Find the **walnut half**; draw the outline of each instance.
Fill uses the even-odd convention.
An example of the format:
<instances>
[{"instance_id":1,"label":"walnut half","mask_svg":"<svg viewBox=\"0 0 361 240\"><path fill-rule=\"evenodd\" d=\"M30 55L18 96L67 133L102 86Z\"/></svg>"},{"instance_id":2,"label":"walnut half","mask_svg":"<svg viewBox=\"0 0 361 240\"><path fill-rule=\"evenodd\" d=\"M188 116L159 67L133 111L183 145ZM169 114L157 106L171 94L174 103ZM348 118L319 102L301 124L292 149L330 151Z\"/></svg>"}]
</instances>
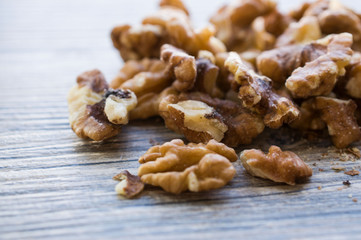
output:
<instances>
[{"instance_id":1,"label":"walnut half","mask_svg":"<svg viewBox=\"0 0 361 240\"><path fill-rule=\"evenodd\" d=\"M237 161L237 156L234 150L221 143L214 140L209 141L206 145L190 143L186 146L183 141L179 139L175 139L162 145L158 145L150 148L138 161L142 164L138 170L138 174L144 183L162 187L165 191L178 194L187 190L195 192L205 191L222 187L233 178L236 172L231 162Z\"/></svg>"},{"instance_id":2,"label":"walnut half","mask_svg":"<svg viewBox=\"0 0 361 240\"><path fill-rule=\"evenodd\" d=\"M295 185L296 180L312 176L312 169L304 162L294 153L289 151L282 151L278 146L272 146L269 148L269 152L266 156L262 151L254 149L249 150L245 150L241 153L240 158L242 163L244 167L251 175L271 180L275 182L282 182L286 183L290 185Z\"/></svg>"}]
</instances>

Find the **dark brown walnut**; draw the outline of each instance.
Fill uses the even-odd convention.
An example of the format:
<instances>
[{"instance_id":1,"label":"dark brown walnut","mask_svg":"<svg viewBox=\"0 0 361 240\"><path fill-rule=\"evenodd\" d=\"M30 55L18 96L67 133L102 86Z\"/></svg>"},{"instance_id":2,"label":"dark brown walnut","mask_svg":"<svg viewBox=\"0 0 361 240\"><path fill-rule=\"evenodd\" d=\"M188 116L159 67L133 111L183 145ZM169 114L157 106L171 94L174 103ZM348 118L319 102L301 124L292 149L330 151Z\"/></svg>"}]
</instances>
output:
<instances>
[{"instance_id":1,"label":"dark brown walnut","mask_svg":"<svg viewBox=\"0 0 361 240\"><path fill-rule=\"evenodd\" d=\"M168 87L161 92L159 93L153 93L155 92L148 93L138 98L138 103L136 107L130 113L130 119L134 120L137 119L146 119L155 116L159 116L159 105L163 98L167 97L169 95L177 95L178 93L179 92L172 87Z\"/></svg>"},{"instance_id":2,"label":"dark brown walnut","mask_svg":"<svg viewBox=\"0 0 361 240\"><path fill-rule=\"evenodd\" d=\"M114 47L119 50L120 54L124 61L131 60L139 60L143 58L159 58L159 50L161 46L168 40L163 28L155 25L145 24L137 27L133 27L129 25L124 25L118 26L113 29L111 33L111 37Z\"/></svg>"},{"instance_id":3,"label":"dark brown walnut","mask_svg":"<svg viewBox=\"0 0 361 240\"><path fill-rule=\"evenodd\" d=\"M125 170L113 177L114 180L121 181L116 185L115 189L116 193L124 196L127 198L131 198L135 196L141 192L144 188L144 184L141 180L140 177L130 174L127 170Z\"/></svg>"},{"instance_id":4,"label":"dark brown walnut","mask_svg":"<svg viewBox=\"0 0 361 240\"><path fill-rule=\"evenodd\" d=\"M279 36L276 42L275 46L278 47L295 44L305 44L312 41L319 39L322 36L318 20L316 17L312 16L304 16L299 22L295 22L291 23L288 27L283 33L283 34Z\"/></svg>"},{"instance_id":5,"label":"dark brown walnut","mask_svg":"<svg viewBox=\"0 0 361 240\"><path fill-rule=\"evenodd\" d=\"M123 66L120 70L117 75L112 81L109 86L114 89L120 88L123 83L132 78L137 74L141 72L148 72L146 71L154 72L159 71L165 69L165 64L161 61L158 59L151 59L145 58L141 60L130 60L125 62Z\"/></svg>"},{"instance_id":6,"label":"dark brown walnut","mask_svg":"<svg viewBox=\"0 0 361 240\"><path fill-rule=\"evenodd\" d=\"M69 118L70 125L75 133L82 138L90 138L97 141L103 140L119 134L120 127L114 124L124 124L128 123L128 112L135 107L137 100L135 94L131 91L120 89L115 90L109 89L102 73L98 69L81 74L77 79L77 85L71 89L68 96Z\"/></svg>"},{"instance_id":7,"label":"dark brown walnut","mask_svg":"<svg viewBox=\"0 0 361 240\"><path fill-rule=\"evenodd\" d=\"M257 68L260 73L272 79L273 83L274 81L276 85L283 85L286 80L292 73L295 69L299 67L303 67L306 63L312 61L316 59L322 55L326 54L327 50L327 46L315 42L307 44L303 45L293 45L285 46L262 52L257 58Z\"/></svg>"},{"instance_id":8,"label":"dark brown walnut","mask_svg":"<svg viewBox=\"0 0 361 240\"><path fill-rule=\"evenodd\" d=\"M214 109L217 113L221 115L225 124L227 125L228 129L225 133L224 137L222 141L228 146L236 147L241 144L250 144L254 138L260 134L264 129L263 119L259 115L252 113L246 109L239 103L228 100L224 100L216 98L213 98L208 95L204 93L196 92L192 92L190 93L182 93L178 96L179 101L190 100L200 101L206 104Z\"/></svg>"},{"instance_id":9,"label":"dark brown walnut","mask_svg":"<svg viewBox=\"0 0 361 240\"><path fill-rule=\"evenodd\" d=\"M206 145L201 143L200 144L190 143L186 146L183 141L179 139L175 139L162 145L153 146L138 160L141 164L138 170L138 174L144 183L159 186L168 192L178 194L188 190L194 192L206 191L222 187L228 183L234 176L236 172L231 162L237 161L237 156L234 149L230 148L225 145L214 140L210 140Z\"/></svg>"},{"instance_id":10,"label":"dark brown walnut","mask_svg":"<svg viewBox=\"0 0 361 240\"><path fill-rule=\"evenodd\" d=\"M329 135L331 136L333 144L338 148L344 148L352 143L361 140L361 131L354 114L357 107L354 101L350 100L341 100L333 98L325 97L316 97L315 104L316 109L320 111L320 115L322 120L327 124Z\"/></svg>"},{"instance_id":11,"label":"dark brown walnut","mask_svg":"<svg viewBox=\"0 0 361 240\"><path fill-rule=\"evenodd\" d=\"M191 23L190 19L186 12L181 8L177 6L173 5L168 5L164 6L161 6L159 10L155 13L143 19L143 24L149 24L161 27L165 33L167 37L167 41L166 42L184 50L186 52L190 54L195 56L199 50L207 50L213 53L223 52L226 50L224 45L221 41L214 37L215 30L212 26L208 26L204 28L199 30L195 30Z\"/></svg>"},{"instance_id":12,"label":"dark brown walnut","mask_svg":"<svg viewBox=\"0 0 361 240\"><path fill-rule=\"evenodd\" d=\"M251 175L271 180L275 182L282 182L286 183L290 185L295 185L297 180L307 178L312 176L312 169L301 159L294 153L290 151L282 151L279 147L275 146L271 146L267 155L262 152L262 151L254 149L249 150L245 150L240 154L240 158L242 163L244 167Z\"/></svg>"},{"instance_id":13,"label":"dark brown walnut","mask_svg":"<svg viewBox=\"0 0 361 240\"><path fill-rule=\"evenodd\" d=\"M309 130L321 130L326 128L326 126L325 122L321 119L320 114L320 113L316 108L315 100L316 99L312 98L302 102L302 103L299 109L300 109L300 117L291 123L290 124L291 127L296 129Z\"/></svg>"},{"instance_id":14,"label":"dark brown walnut","mask_svg":"<svg viewBox=\"0 0 361 240\"><path fill-rule=\"evenodd\" d=\"M179 101L178 96L174 95L169 95L160 102L159 109L159 114L164 120L167 127L175 132L183 134L190 142L201 142L205 143L212 139L219 141L223 139L224 135L228 128L224 121L223 117L210 106L200 101L192 100Z\"/></svg>"},{"instance_id":15,"label":"dark brown walnut","mask_svg":"<svg viewBox=\"0 0 361 240\"><path fill-rule=\"evenodd\" d=\"M173 85L176 89L180 91L184 91L192 89L194 85L197 76L196 61L194 57L186 53L182 50L171 45L166 44L161 47L161 59L166 63L167 63L171 73L173 74L173 78L175 78Z\"/></svg>"},{"instance_id":16,"label":"dark brown walnut","mask_svg":"<svg viewBox=\"0 0 361 240\"><path fill-rule=\"evenodd\" d=\"M281 127L283 123L289 123L298 118L299 111L290 99L280 96L272 90L271 80L267 77L256 74L253 70L248 68L241 59L238 54L232 52L226 60L225 65L234 76L238 87L238 94L244 107L264 116L264 121L265 125L271 128L277 128Z\"/></svg>"},{"instance_id":17,"label":"dark brown walnut","mask_svg":"<svg viewBox=\"0 0 361 240\"><path fill-rule=\"evenodd\" d=\"M337 78L345 74L345 68L349 63L351 59L352 53L351 47L352 43L352 35L348 33L341 33L343 34L330 35L315 42L327 46L327 53L319 57L312 61L306 63L305 66L297 68L286 81L286 86L295 98L306 98L312 96L326 95L330 93L334 87L337 81Z\"/></svg>"}]
</instances>

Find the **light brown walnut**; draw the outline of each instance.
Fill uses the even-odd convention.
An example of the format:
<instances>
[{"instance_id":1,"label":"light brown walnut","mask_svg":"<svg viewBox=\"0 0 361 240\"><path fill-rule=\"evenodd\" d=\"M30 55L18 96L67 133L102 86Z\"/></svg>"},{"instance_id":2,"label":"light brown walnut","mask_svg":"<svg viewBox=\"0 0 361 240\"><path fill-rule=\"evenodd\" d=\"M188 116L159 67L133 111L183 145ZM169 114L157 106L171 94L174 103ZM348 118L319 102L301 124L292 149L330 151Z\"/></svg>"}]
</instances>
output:
<instances>
[{"instance_id":1,"label":"light brown walnut","mask_svg":"<svg viewBox=\"0 0 361 240\"><path fill-rule=\"evenodd\" d=\"M159 50L161 46L168 40L163 28L155 25L146 24L135 27L128 25L124 25L118 26L113 29L111 33L111 37L114 47L119 50L120 54L124 61L131 60L139 60L143 58L159 58Z\"/></svg>"},{"instance_id":2,"label":"light brown walnut","mask_svg":"<svg viewBox=\"0 0 361 240\"><path fill-rule=\"evenodd\" d=\"M305 44L318 39L322 37L322 36L318 20L316 17L312 16L307 16L302 18L299 22L295 22L291 23L288 27L283 33L283 34L279 36L276 42L275 46L278 47L295 44Z\"/></svg>"},{"instance_id":3,"label":"light brown walnut","mask_svg":"<svg viewBox=\"0 0 361 240\"><path fill-rule=\"evenodd\" d=\"M237 53L232 52L226 60L225 65L234 76L235 77L235 81L238 85L238 93L244 107L264 116L264 121L265 125L271 128L277 128L281 127L283 123L289 123L298 118L299 111L290 99L280 96L272 90L271 80L264 76L259 75L245 65Z\"/></svg>"},{"instance_id":4,"label":"light brown walnut","mask_svg":"<svg viewBox=\"0 0 361 240\"><path fill-rule=\"evenodd\" d=\"M286 86L295 98L306 98L312 96L326 95L331 92L335 85L338 77L345 74L345 68L349 63L351 59L352 53L351 47L352 43L352 35L348 33L344 33L340 34L330 35L316 42L327 46L327 53L319 57L312 61L306 63L305 66L297 68L286 81Z\"/></svg>"},{"instance_id":5,"label":"light brown walnut","mask_svg":"<svg viewBox=\"0 0 361 240\"><path fill-rule=\"evenodd\" d=\"M120 129L116 124L126 124L128 121L128 111L135 107L137 100L134 94L130 91L121 89L117 90L109 89L102 73L98 70L94 70L83 73L77 77L77 85L71 89L68 96L69 118L70 125L75 133L82 138L90 138L97 141L103 140L109 138L118 134Z\"/></svg>"},{"instance_id":6,"label":"light brown walnut","mask_svg":"<svg viewBox=\"0 0 361 240\"><path fill-rule=\"evenodd\" d=\"M350 63L346 68L346 73L345 78L346 82L344 87L346 91L347 94L352 97L355 98L361 99L361 53L359 52L354 52L351 59Z\"/></svg>"},{"instance_id":7,"label":"light brown walnut","mask_svg":"<svg viewBox=\"0 0 361 240\"><path fill-rule=\"evenodd\" d=\"M175 139L162 145L158 145L150 148L139 160L141 164L138 170L138 174L144 183L159 186L168 192L178 194L188 190L194 192L206 191L222 187L228 183L234 176L236 172L231 162L237 161L237 156L234 150L221 143L214 140L209 141L206 145L190 143L186 146L183 141L179 139Z\"/></svg>"},{"instance_id":8,"label":"light brown walnut","mask_svg":"<svg viewBox=\"0 0 361 240\"><path fill-rule=\"evenodd\" d=\"M227 125L223 121L222 116L211 107L203 102L194 100L189 100L179 101L178 96L173 95L169 95L160 102L159 108L159 112L165 123L168 128L178 133L182 133L189 141L196 142L207 142L212 139L219 141L223 139L225 133L228 129Z\"/></svg>"},{"instance_id":9,"label":"light brown walnut","mask_svg":"<svg viewBox=\"0 0 361 240\"><path fill-rule=\"evenodd\" d=\"M316 109L320 111L320 115L322 120L327 124L329 135L331 136L333 144L338 148L344 148L352 143L361 140L361 131L354 114L357 107L354 101L350 100L341 100L333 98L325 97L316 97L315 104Z\"/></svg>"},{"instance_id":10,"label":"light brown walnut","mask_svg":"<svg viewBox=\"0 0 361 240\"><path fill-rule=\"evenodd\" d=\"M161 0L159 4L160 7L167 6L172 6L178 9L180 9L184 11L187 15L189 15L189 11L188 10L184 4L181 0Z\"/></svg>"},{"instance_id":11,"label":"light brown walnut","mask_svg":"<svg viewBox=\"0 0 361 240\"><path fill-rule=\"evenodd\" d=\"M144 188L144 184L141 180L140 177L130 174L127 170L125 170L113 177L114 180L121 181L116 185L115 189L116 193L124 196L127 198L131 198L139 194Z\"/></svg>"},{"instance_id":12,"label":"light brown walnut","mask_svg":"<svg viewBox=\"0 0 361 240\"><path fill-rule=\"evenodd\" d=\"M262 74L270 78L277 85L284 85L286 80L292 73L295 69L299 67L303 67L307 62L312 61L316 59L322 55L326 54L327 50L327 46L315 42L302 45L301 44L285 46L262 52L257 58L256 62L258 71Z\"/></svg>"},{"instance_id":13,"label":"light brown walnut","mask_svg":"<svg viewBox=\"0 0 361 240\"><path fill-rule=\"evenodd\" d=\"M260 134L264 130L264 126L262 117L257 114L253 113L246 109L239 103L233 101L220 99L211 97L205 93L195 92L189 93L181 93L178 97L179 101L190 100L200 101L204 103L213 108L216 112L222 116L223 122L227 125L228 129L225 133L224 137L222 141L228 146L235 147L241 144L250 144L254 138Z\"/></svg>"},{"instance_id":14,"label":"light brown walnut","mask_svg":"<svg viewBox=\"0 0 361 240\"><path fill-rule=\"evenodd\" d=\"M175 78L173 85L177 90L182 91L190 90L194 85L196 78L197 73L196 62L195 57L192 56L186 53L182 50L171 45L166 44L161 47L161 58L164 62L168 64L169 70L173 75L173 78Z\"/></svg>"},{"instance_id":15,"label":"light brown walnut","mask_svg":"<svg viewBox=\"0 0 361 240\"><path fill-rule=\"evenodd\" d=\"M249 150L245 150L240 154L240 158L242 163L244 167L251 175L271 180L275 182L282 182L286 183L290 185L295 185L297 180L303 179L312 176L312 169L301 159L294 153L290 151L282 151L279 147L275 146L271 146L267 155L262 152L262 151L254 149Z\"/></svg>"}]
</instances>

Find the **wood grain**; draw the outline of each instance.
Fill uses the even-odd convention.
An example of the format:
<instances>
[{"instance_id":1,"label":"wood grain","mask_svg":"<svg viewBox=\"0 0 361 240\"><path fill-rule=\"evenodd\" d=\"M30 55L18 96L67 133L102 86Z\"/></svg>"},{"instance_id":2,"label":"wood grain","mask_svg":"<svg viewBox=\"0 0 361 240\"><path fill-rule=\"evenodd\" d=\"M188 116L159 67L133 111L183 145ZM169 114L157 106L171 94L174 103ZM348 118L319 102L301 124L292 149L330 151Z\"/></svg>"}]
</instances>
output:
<instances>
[{"instance_id":1,"label":"wood grain","mask_svg":"<svg viewBox=\"0 0 361 240\"><path fill-rule=\"evenodd\" d=\"M238 147L237 152L249 147L256 147L265 150L272 144L277 144L286 149L294 150L312 166L315 174L309 181L295 186L288 186L252 177L245 173L239 162L236 163L237 175L225 188L205 193L187 193L175 196L150 186L135 200L123 199L115 194L113 176L124 168L135 174L138 166L137 159L151 146L150 139L163 143L179 136L165 128L161 120L157 118L142 122L136 121L125 127L119 136L106 142L100 143L78 139L69 127L66 100L67 92L74 83L76 76L83 71L94 68L101 69L110 80L121 66L121 60L111 44L109 34L112 27L121 22L140 23L141 17L157 8L155 1L70 1L24 0L20 1L0 1L0 235L0 239L108 239L112 238L133 239L224 239L232 238L261 239L361 239L361 176L352 177L332 170L331 166L345 166L347 170L354 168L360 169L361 161L340 161L340 155L331 145L328 139L310 143L286 128L266 132L257 138L253 145ZM220 3L211 0L204 9L205 1L187 1L193 12L196 24L201 25ZM352 186L344 188L343 180L350 180ZM292 1L280 1L283 8ZM356 203L349 198L350 194L360 201Z\"/></svg>"}]
</instances>

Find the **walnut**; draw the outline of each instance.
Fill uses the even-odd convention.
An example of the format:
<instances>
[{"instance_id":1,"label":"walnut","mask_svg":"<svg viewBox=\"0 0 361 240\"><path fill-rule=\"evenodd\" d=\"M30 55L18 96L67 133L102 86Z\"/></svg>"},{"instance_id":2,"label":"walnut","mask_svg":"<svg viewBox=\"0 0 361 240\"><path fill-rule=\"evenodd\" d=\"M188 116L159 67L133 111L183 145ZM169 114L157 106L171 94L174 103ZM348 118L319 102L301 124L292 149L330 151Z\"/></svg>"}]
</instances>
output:
<instances>
[{"instance_id":1,"label":"walnut","mask_svg":"<svg viewBox=\"0 0 361 240\"><path fill-rule=\"evenodd\" d=\"M279 36L276 42L275 46L278 47L295 44L301 44L310 42L318 39L322 37L321 32L317 17L311 16L307 16L305 17L304 17L298 22L291 23L281 36Z\"/></svg>"},{"instance_id":2,"label":"walnut","mask_svg":"<svg viewBox=\"0 0 361 240\"><path fill-rule=\"evenodd\" d=\"M316 107L320 112L321 119L327 124L329 135L331 136L333 144L338 148L345 148L353 142L355 142L361 139L361 132L360 128L357 123L354 113L357 107L354 101L350 100L346 101L327 97L316 97L315 103Z\"/></svg>"},{"instance_id":3,"label":"walnut","mask_svg":"<svg viewBox=\"0 0 361 240\"><path fill-rule=\"evenodd\" d=\"M271 180L275 182L282 182L286 183L290 185L295 185L296 181L300 179L305 178L312 176L312 169L301 159L294 153L290 151L282 151L279 147L275 146L271 146L267 155L262 152L262 151L254 149L249 150L245 150L240 154L240 158L242 163L244 167L251 175Z\"/></svg>"},{"instance_id":4,"label":"walnut","mask_svg":"<svg viewBox=\"0 0 361 240\"><path fill-rule=\"evenodd\" d=\"M223 118L213 108L202 102L193 100L178 101L178 97L174 95L169 95L160 102L159 109L159 113L164 120L167 127L176 132L181 133L190 141L195 142L208 142L211 138L220 141L223 139L225 133L228 129L227 125L223 122Z\"/></svg>"},{"instance_id":5,"label":"walnut","mask_svg":"<svg viewBox=\"0 0 361 240\"><path fill-rule=\"evenodd\" d=\"M138 194L142 191L144 187L144 183L141 181L140 177L130 174L127 170L125 170L113 177L114 180L120 181L121 182L116 185L115 190L118 194L122 195L128 198L131 198Z\"/></svg>"},{"instance_id":6,"label":"walnut","mask_svg":"<svg viewBox=\"0 0 361 240\"><path fill-rule=\"evenodd\" d=\"M215 30L213 26L208 26L200 30L195 30L192 25L189 17L183 9L168 5L164 6L161 6L157 13L151 15L143 19L143 24L149 24L161 27L165 33L167 37L167 41L166 42L184 50L186 52L192 55L196 55L199 50L207 50L213 53L223 52L227 50L224 45L221 41L214 37L215 33Z\"/></svg>"},{"instance_id":7,"label":"walnut","mask_svg":"<svg viewBox=\"0 0 361 240\"><path fill-rule=\"evenodd\" d=\"M304 15L304 14L306 11L311 5L311 3L309 2L304 2L304 3L296 8L289 11L288 14L290 17L297 21L299 21Z\"/></svg>"},{"instance_id":8,"label":"walnut","mask_svg":"<svg viewBox=\"0 0 361 240\"><path fill-rule=\"evenodd\" d=\"M180 9L184 11L188 16L189 14L189 13L187 9L181 0L161 0L159 4L159 6L163 7L164 6L172 6L178 9Z\"/></svg>"},{"instance_id":9,"label":"walnut","mask_svg":"<svg viewBox=\"0 0 361 240\"><path fill-rule=\"evenodd\" d=\"M119 127L110 122L124 124L128 122L128 111L134 107L136 103L136 98L133 92L125 90L116 90L108 89L108 85L104 78L103 74L98 69L81 74L77 79L77 85L71 89L68 96L69 116L70 124L73 130L79 137L84 138L88 137L94 140L99 141L117 135L119 132Z\"/></svg>"},{"instance_id":10,"label":"walnut","mask_svg":"<svg viewBox=\"0 0 361 240\"><path fill-rule=\"evenodd\" d=\"M264 121L265 125L271 128L279 128L284 123L290 123L298 117L299 111L289 99L280 96L272 90L271 80L267 77L256 74L253 70L248 68L241 59L238 54L232 52L226 60L225 65L234 76L236 82L239 86L239 98L242 100L243 106L264 116Z\"/></svg>"},{"instance_id":11,"label":"walnut","mask_svg":"<svg viewBox=\"0 0 361 240\"><path fill-rule=\"evenodd\" d=\"M227 125L228 129L225 133L224 137L222 141L229 146L235 147L241 144L250 144L254 138L260 134L264 129L263 119L259 115L252 113L246 109L239 103L228 100L224 100L216 98L213 98L208 95L204 93L196 92L192 92L190 93L183 93L178 96L179 101L190 100L200 101L204 103L213 108L216 112L222 116L223 122Z\"/></svg>"},{"instance_id":12,"label":"walnut","mask_svg":"<svg viewBox=\"0 0 361 240\"><path fill-rule=\"evenodd\" d=\"M350 63L346 68L346 72L345 79L346 77L346 82L344 87L348 95L354 98L358 98L361 99L361 53L359 52L355 52L352 56Z\"/></svg>"},{"instance_id":13,"label":"walnut","mask_svg":"<svg viewBox=\"0 0 361 240\"><path fill-rule=\"evenodd\" d=\"M176 139L161 145L151 147L138 161L142 163L138 170L138 174L144 183L159 186L168 192L178 194L187 190L195 192L205 191L222 187L233 178L236 172L231 162L237 161L237 156L234 150L221 143L211 140L206 144L198 144L190 143L186 146L181 139Z\"/></svg>"},{"instance_id":14,"label":"walnut","mask_svg":"<svg viewBox=\"0 0 361 240\"><path fill-rule=\"evenodd\" d=\"M321 130L325 128L326 128L326 126L325 122L321 119L319 111L316 109L315 100L316 99L312 98L303 102L302 103L299 109L300 109L300 117L291 123L290 124L291 127L296 129L309 130Z\"/></svg>"},{"instance_id":15,"label":"walnut","mask_svg":"<svg viewBox=\"0 0 361 240\"><path fill-rule=\"evenodd\" d=\"M118 49L124 61L131 60L138 60L144 58L159 58L159 50L162 44L163 44L167 41L167 37L164 31L164 29L159 26L147 24L136 27L132 27L129 25L124 25L118 26L113 29L111 33L111 37L114 47Z\"/></svg>"},{"instance_id":16,"label":"walnut","mask_svg":"<svg viewBox=\"0 0 361 240\"><path fill-rule=\"evenodd\" d=\"M159 60L150 60L148 61L142 61L143 67L144 67L142 71L136 74L131 78L125 81L117 87L119 88L130 90L135 93L138 98L148 93L158 93L167 87L171 85L172 81L172 74L171 74L168 66L163 62ZM114 87L116 84L115 79L114 81Z\"/></svg>"},{"instance_id":17,"label":"walnut","mask_svg":"<svg viewBox=\"0 0 361 240\"><path fill-rule=\"evenodd\" d=\"M335 85L338 77L345 74L345 66L347 66L351 59L352 51L350 47L352 44L352 35L348 33L341 33L343 34L331 35L317 41L319 43L327 46L327 53L310 62L307 62L304 67L300 67L293 71L292 75L286 80L286 86L293 96L299 98L306 98L311 96L326 95L330 93Z\"/></svg>"},{"instance_id":18,"label":"walnut","mask_svg":"<svg viewBox=\"0 0 361 240\"><path fill-rule=\"evenodd\" d=\"M169 64L171 70L170 70L173 74L175 79L176 79L173 85L177 90L181 91L190 90L194 85L196 78L197 72L195 60L194 56L189 55L182 50L168 44L164 44L161 49L161 59L165 62Z\"/></svg>"},{"instance_id":19,"label":"walnut","mask_svg":"<svg viewBox=\"0 0 361 240\"><path fill-rule=\"evenodd\" d=\"M322 55L326 54L327 50L327 46L315 42L303 45L293 45L285 46L262 52L257 58L256 62L258 71L262 74L272 79L274 83L279 85L283 85L286 80L292 73L295 69L299 67L303 67L307 62L312 61L316 59Z\"/></svg>"},{"instance_id":20,"label":"walnut","mask_svg":"<svg viewBox=\"0 0 361 240\"><path fill-rule=\"evenodd\" d=\"M148 93L138 98L138 103L135 109L133 109L130 113L130 119L134 120L135 119L146 119L154 116L158 116L159 114L159 105L163 98L164 98L169 95L176 95L179 93L173 87L169 87L165 89L160 93L153 93L155 92Z\"/></svg>"}]
</instances>

